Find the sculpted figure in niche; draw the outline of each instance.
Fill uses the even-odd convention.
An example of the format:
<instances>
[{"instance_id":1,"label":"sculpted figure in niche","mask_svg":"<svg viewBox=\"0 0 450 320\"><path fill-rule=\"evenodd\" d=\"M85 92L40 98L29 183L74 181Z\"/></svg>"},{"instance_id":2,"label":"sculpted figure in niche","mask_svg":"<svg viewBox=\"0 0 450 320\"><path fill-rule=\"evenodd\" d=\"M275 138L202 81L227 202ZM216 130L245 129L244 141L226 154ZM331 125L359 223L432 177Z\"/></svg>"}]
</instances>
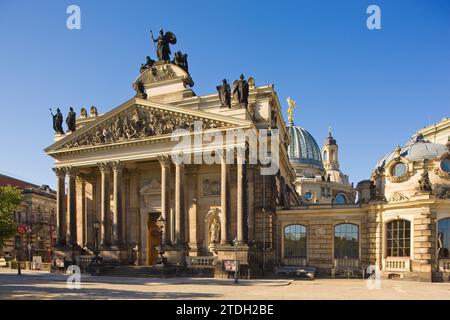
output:
<instances>
[{"instance_id":1,"label":"sculpted figure in niche","mask_svg":"<svg viewBox=\"0 0 450 320\"><path fill-rule=\"evenodd\" d=\"M213 219L210 226L210 244L214 244L219 242L220 230L220 225L217 220L218 219Z\"/></svg>"}]
</instances>

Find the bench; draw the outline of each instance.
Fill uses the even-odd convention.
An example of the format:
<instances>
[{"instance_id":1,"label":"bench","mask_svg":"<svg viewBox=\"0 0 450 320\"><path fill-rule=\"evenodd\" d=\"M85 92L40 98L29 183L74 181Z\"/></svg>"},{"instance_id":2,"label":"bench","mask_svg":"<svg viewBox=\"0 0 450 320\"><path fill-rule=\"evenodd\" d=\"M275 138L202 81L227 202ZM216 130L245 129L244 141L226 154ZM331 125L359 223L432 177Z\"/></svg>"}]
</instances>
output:
<instances>
[{"instance_id":1,"label":"bench","mask_svg":"<svg viewBox=\"0 0 450 320\"><path fill-rule=\"evenodd\" d=\"M306 277L310 279L314 279L315 278L316 268L312 267L292 266L279 266L275 268L275 275L278 276L282 275L287 276L302 277Z\"/></svg>"}]
</instances>

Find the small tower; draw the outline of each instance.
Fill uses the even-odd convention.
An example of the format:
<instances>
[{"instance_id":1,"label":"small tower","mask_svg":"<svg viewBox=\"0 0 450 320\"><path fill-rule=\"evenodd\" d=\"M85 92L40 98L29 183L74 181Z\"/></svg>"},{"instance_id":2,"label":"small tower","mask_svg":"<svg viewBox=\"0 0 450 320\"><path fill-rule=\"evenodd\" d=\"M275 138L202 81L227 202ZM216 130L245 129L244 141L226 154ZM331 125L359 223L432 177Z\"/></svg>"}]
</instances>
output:
<instances>
[{"instance_id":1,"label":"small tower","mask_svg":"<svg viewBox=\"0 0 450 320\"><path fill-rule=\"evenodd\" d=\"M329 129L328 136L325 141L322 148L322 154L323 164L326 170L339 170L338 151L338 146L335 139L332 137L331 128L331 126Z\"/></svg>"}]
</instances>

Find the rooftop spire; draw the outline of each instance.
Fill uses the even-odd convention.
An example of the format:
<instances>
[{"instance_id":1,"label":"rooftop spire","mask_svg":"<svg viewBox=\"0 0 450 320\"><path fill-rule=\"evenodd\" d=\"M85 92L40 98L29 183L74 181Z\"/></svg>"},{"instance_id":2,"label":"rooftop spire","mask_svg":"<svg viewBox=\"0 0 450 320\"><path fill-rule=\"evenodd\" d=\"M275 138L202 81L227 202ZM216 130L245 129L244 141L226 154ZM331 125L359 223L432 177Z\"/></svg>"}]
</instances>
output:
<instances>
[{"instance_id":1,"label":"rooftop spire","mask_svg":"<svg viewBox=\"0 0 450 320\"><path fill-rule=\"evenodd\" d=\"M294 123L294 116L293 118L294 113L293 110L296 105L296 102L289 97L287 99L288 107L289 105L288 109L287 114L288 112L288 121L289 125L293 125Z\"/></svg>"},{"instance_id":2,"label":"rooftop spire","mask_svg":"<svg viewBox=\"0 0 450 320\"><path fill-rule=\"evenodd\" d=\"M332 137L332 134L331 125L329 125L328 136L331 137Z\"/></svg>"}]
</instances>

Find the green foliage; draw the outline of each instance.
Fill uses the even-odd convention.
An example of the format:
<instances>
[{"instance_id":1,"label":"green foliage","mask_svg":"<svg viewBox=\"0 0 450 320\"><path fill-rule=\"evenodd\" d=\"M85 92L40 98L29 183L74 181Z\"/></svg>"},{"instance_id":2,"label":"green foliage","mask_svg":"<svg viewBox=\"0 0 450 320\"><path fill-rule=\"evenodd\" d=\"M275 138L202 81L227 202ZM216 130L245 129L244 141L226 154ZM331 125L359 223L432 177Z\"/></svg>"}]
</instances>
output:
<instances>
[{"instance_id":1,"label":"green foliage","mask_svg":"<svg viewBox=\"0 0 450 320\"><path fill-rule=\"evenodd\" d=\"M17 226L12 217L12 213L18 208L22 200L22 195L20 190L14 187L8 185L0 187L0 247L3 246L5 240L10 238L16 234Z\"/></svg>"}]
</instances>

